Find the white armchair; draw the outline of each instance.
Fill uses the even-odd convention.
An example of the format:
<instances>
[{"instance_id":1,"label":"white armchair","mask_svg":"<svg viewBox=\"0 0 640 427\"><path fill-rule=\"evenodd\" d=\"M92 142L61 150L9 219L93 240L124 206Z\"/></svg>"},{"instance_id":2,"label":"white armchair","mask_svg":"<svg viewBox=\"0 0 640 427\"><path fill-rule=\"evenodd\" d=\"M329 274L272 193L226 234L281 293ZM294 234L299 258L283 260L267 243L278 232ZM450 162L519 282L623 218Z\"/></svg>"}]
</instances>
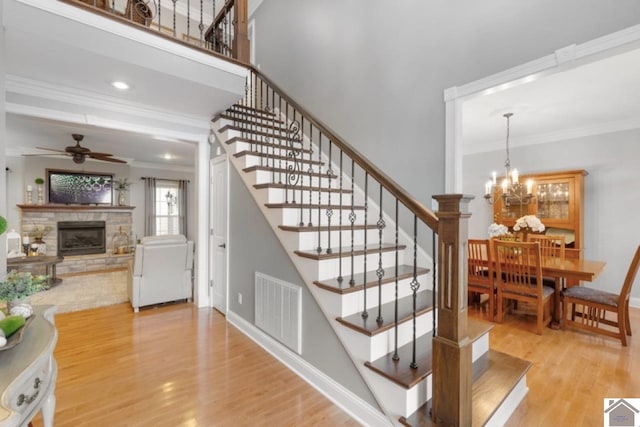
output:
<instances>
[{"instance_id":1,"label":"white armchair","mask_svg":"<svg viewBox=\"0 0 640 427\"><path fill-rule=\"evenodd\" d=\"M140 307L167 302L192 298L193 241L188 241L184 235L171 235L167 236L152 236L144 237L136 247L134 260L129 263L128 288L129 297L133 310L138 313Z\"/></svg>"}]
</instances>

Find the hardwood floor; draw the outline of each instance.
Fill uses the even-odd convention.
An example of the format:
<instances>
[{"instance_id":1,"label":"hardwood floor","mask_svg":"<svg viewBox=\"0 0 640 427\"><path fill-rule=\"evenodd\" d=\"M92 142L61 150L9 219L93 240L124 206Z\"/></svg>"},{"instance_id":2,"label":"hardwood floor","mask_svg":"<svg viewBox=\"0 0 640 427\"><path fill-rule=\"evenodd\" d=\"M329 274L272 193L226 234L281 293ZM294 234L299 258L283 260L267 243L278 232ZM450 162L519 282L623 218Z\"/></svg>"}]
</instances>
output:
<instances>
[{"instance_id":1,"label":"hardwood floor","mask_svg":"<svg viewBox=\"0 0 640 427\"><path fill-rule=\"evenodd\" d=\"M211 309L197 309L194 305L185 303L144 310L134 315L128 303L55 316L60 338L55 353L59 368L56 395L55 426L61 426L259 426L263 425L278 426L358 426L349 416L227 322L221 314ZM34 422L35 426L42 426L39 415Z\"/></svg>"},{"instance_id":2,"label":"hardwood floor","mask_svg":"<svg viewBox=\"0 0 640 427\"><path fill-rule=\"evenodd\" d=\"M134 315L127 303L112 306L58 315L56 319L60 339L55 352L59 367L55 426L279 426L354 426L359 424L233 327L216 310L198 309L191 304L179 304L146 310ZM527 376L529 392L506 426L601 426L603 418L603 397L640 397L640 309L631 309L633 336L627 348L614 339L568 330L557 331L546 328L542 336L534 334L535 322L530 318L509 315L503 324L496 324L491 333L491 348L532 361L534 365ZM487 315L472 307L470 316L482 318ZM42 426L39 415L34 421L35 426Z\"/></svg>"}]
</instances>

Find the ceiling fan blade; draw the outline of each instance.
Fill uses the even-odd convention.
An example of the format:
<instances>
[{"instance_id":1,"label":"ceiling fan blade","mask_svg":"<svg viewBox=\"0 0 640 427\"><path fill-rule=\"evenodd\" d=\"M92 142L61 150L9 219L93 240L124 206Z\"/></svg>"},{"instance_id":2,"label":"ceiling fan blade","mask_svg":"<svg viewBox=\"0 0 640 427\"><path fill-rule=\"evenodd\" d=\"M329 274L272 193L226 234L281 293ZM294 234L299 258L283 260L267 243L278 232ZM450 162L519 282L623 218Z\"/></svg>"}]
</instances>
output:
<instances>
[{"instance_id":1,"label":"ceiling fan blade","mask_svg":"<svg viewBox=\"0 0 640 427\"><path fill-rule=\"evenodd\" d=\"M85 153L90 156L108 157L114 156L112 155L114 154L107 153L103 153L90 151L90 152Z\"/></svg>"},{"instance_id":2,"label":"ceiling fan blade","mask_svg":"<svg viewBox=\"0 0 640 427\"><path fill-rule=\"evenodd\" d=\"M34 147L37 149L49 151L52 151L65 154L65 155L67 154L66 152L61 150L48 148L42 147Z\"/></svg>"},{"instance_id":3,"label":"ceiling fan blade","mask_svg":"<svg viewBox=\"0 0 640 427\"><path fill-rule=\"evenodd\" d=\"M63 153L52 153L50 154L22 154L22 156L29 156L40 157L59 156L67 156L67 154Z\"/></svg>"},{"instance_id":4,"label":"ceiling fan blade","mask_svg":"<svg viewBox=\"0 0 640 427\"><path fill-rule=\"evenodd\" d=\"M111 157L107 156L103 156L97 155L99 156L94 155L97 153L90 153L86 156L97 160L104 161L118 163L122 163L126 164L127 162L123 160Z\"/></svg>"}]
</instances>

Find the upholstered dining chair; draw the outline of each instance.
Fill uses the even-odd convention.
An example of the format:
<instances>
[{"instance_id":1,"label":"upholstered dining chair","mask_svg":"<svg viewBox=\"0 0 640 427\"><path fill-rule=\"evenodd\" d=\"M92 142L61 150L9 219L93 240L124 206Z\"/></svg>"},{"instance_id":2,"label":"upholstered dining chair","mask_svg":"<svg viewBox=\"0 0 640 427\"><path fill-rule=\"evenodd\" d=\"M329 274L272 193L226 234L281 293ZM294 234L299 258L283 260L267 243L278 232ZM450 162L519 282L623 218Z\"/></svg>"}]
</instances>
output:
<instances>
[{"instance_id":1,"label":"upholstered dining chair","mask_svg":"<svg viewBox=\"0 0 640 427\"><path fill-rule=\"evenodd\" d=\"M629 302L631 289L640 266L640 246L638 246L627 273L620 293L616 294L596 289L581 286L571 287L563 291L561 299L564 314L561 320L561 327L567 324L573 327L590 331L619 339L623 346L627 346L627 336L632 336L629 315ZM566 319L568 304L572 305L570 320ZM616 319L604 317L608 311L617 315ZM580 318L578 322L575 317ZM613 328L617 328L616 332Z\"/></svg>"},{"instance_id":2,"label":"upholstered dining chair","mask_svg":"<svg viewBox=\"0 0 640 427\"><path fill-rule=\"evenodd\" d=\"M551 320L551 304L555 289L543 285L541 263L540 243L534 242L519 242L494 240L494 254L496 263L497 293L497 322L503 322L505 302L512 300L532 304L535 308L537 322L536 329L537 334L542 335L543 327L549 324Z\"/></svg>"},{"instance_id":3,"label":"upholstered dining chair","mask_svg":"<svg viewBox=\"0 0 640 427\"><path fill-rule=\"evenodd\" d=\"M468 239L468 293L488 294L488 317L490 321L494 321L496 302L494 266L491 259L490 240Z\"/></svg>"}]
</instances>

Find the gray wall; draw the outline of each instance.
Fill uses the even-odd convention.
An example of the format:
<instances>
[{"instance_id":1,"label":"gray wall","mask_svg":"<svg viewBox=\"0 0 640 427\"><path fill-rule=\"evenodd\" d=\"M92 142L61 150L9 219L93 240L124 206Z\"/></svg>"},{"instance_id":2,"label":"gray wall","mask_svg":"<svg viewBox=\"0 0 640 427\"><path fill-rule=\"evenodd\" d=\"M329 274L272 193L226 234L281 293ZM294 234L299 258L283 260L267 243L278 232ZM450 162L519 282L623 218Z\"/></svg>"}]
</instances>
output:
<instances>
[{"instance_id":1,"label":"gray wall","mask_svg":"<svg viewBox=\"0 0 640 427\"><path fill-rule=\"evenodd\" d=\"M255 14L256 65L298 102L331 127L421 201L429 206L431 195L444 192L444 116L443 89L460 85L543 56L570 44L584 42L640 22L640 2L633 0L608 1L604 0L538 0L534 2L513 2L504 0L412 1L351 0L299 1L269 0L263 2Z\"/></svg>"},{"instance_id":2,"label":"gray wall","mask_svg":"<svg viewBox=\"0 0 640 427\"><path fill-rule=\"evenodd\" d=\"M584 222L584 258L606 261L606 268L591 286L617 293L622 285L633 254L640 243L640 226L636 223L640 206L640 169L637 164L640 157L640 130L633 130L510 149L512 163L522 174L539 172L576 169L585 169L588 173L585 179ZM498 170L504 159L504 150L464 156L463 162L463 189L465 193L474 194L476 198L471 205L472 215L469 226L469 237L487 238L487 227L492 221L492 208L483 200L484 183L492 170ZM640 299L640 286L636 285L632 290L632 297Z\"/></svg>"},{"instance_id":3,"label":"gray wall","mask_svg":"<svg viewBox=\"0 0 640 427\"><path fill-rule=\"evenodd\" d=\"M229 237L229 310L236 313L249 322L254 324L254 275L257 271L302 287L302 326L302 356L305 360L376 408L377 404L337 337L278 240L236 171L230 167L230 180L229 184L230 200ZM238 293L242 293L244 303L238 304Z\"/></svg>"},{"instance_id":4,"label":"gray wall","mask_svg":"<svg viewBox=\"0 0 640 427\"><path fill-rule=\"evenodd\" d=\"M5 40L4 31L0 29L0 94L3 94L0 98L0 170L4 171L6 166L5 144L6 132L5 99L5 83L6 71L5 48ZM7 206L8 204L7 197L6 174L1 172L0 177L0 215L7 218ZM0 250L0 280L4 280L6 273L6 250ZM6 235L3 234L0 238L0 248L6 248ZM3 22L3 7L0 5L0 22Z\"/></svg>"}]
</instances>

